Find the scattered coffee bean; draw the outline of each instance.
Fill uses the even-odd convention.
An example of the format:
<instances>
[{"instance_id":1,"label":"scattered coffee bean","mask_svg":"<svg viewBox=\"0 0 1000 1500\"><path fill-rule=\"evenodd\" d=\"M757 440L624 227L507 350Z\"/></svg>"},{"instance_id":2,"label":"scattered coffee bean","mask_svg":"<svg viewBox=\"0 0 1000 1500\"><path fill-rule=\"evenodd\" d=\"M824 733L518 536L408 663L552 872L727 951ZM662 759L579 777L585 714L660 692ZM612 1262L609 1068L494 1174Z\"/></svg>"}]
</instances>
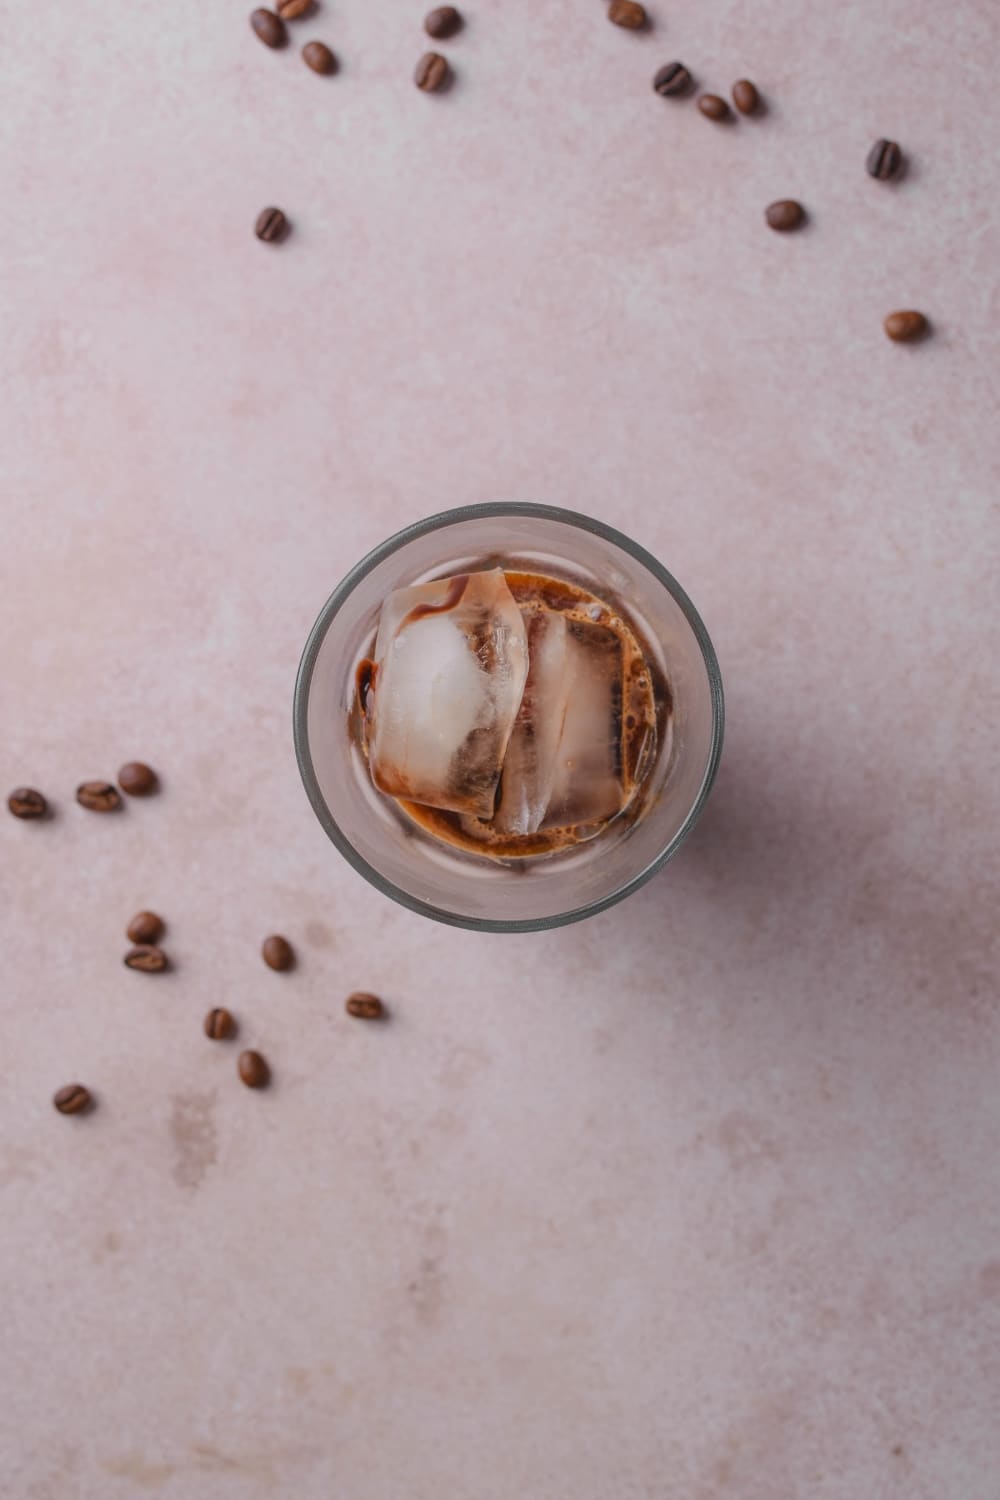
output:
<instances>
[{"instance_id":1,"label":"scattered coffee bean","mask_svg":"<svg viewBox=\"0 0 1000 1500\"><path fill-rule=\"evenodd\" d=\"M128 924L126 931L126 935L133 944L144 945L152 945L158 943L164 932L164 923L158 915L149 911L141 911L134 916Z\"/></svg>"},{"instance_id":2,"label":"scattered coffee bean","mask_svg":"<svg viewBox=\"0 0 1000 1500\"><path fill-rule=\"evenodd\" d=\"M131 796L147 796L157 789L157 777L155 771L146 764L138 762L129 762L122 766L118 773L118 783L122 791Z\"/></svg>"},{"instance_id":3,"label":"scattered coffee bean","mask_svg":"<svg viewBox=\"0 0 1000 1500\"><path fill-rule=\"evenodd\" d=\"M335 56L331 49L324 43L319 41L311 41L302 48L302 57L311 70L318 74L327 75L335 72L337 65Z\"/></svg>"},{"instance_id":4,"label":"scattered coffee bean","mask_svg":"<svg viewBox=\"0 0 1000 1500\"><path fill-rule=\"evenodd\" d=\"M348 997L345 1006L347 1013L354 1017L362 1019L373 1020L382 1018L385 1013L385 1007L380 998L372 994L363 992L355 992Z\"/></svg>"},{"instance_id":5,"label":"scattered coffee bean","mask_svg":"<svg viewBox=\"0 0 1000 1500\"><path fill-rule=\"evenodd\" d=\"M287 218L281 209L274 207L267 207L260 212L255 223L255 234L258 239L265 242L278 242L283 239L287 230Z\"/></svg>"},{"instance_id":6,"label":"scattered coffee bean","mask_svg":"<svg viewBox=\"0 0 1000 1500\"><path fill-rule=\"evenodd\" d=\"M251 13L250 20L251 26L258 38L268 47L277 48L283 46L286 40L286 31L283 21L274 13L264 8L258 8Z\"/></svg>"},{"instance_id":7,"label":"scattered coffee bean","mask_svg":"<svg viewBox=\"0 0 1000 1500\"><path fill-rule=\"evenodd\" d=\"M312 8L313 0L281 0L277 7L278 15L282 21L289 21L299 19L308 13Z\"/></svg>"},{"instance_id":8,"label":"scattered coffee bean","mask_svg":"<svg viewBox=\"0 0 1000 1500\"><path fill-rule=\"evenodd\" d=\"M887 180L896 176L902 163L902 153L897 143L886 139L879 139L872 147L866 160L866 170L874 179Z\"/></svg>"},{"instance_id":9,"label":"scattered coffee bean","mask_svg":"<svg viewBox=\"0 0 1000 1500\"><path fill-rule=\"evenodd\" d=\"M742 79L734 83L731 91L734 104L739 112L745 115L753 114L759 105L759 94L755 85L750 80Z\"/></svg>"},{"instance_id":10,"label":"scattered coffee bean","mask_svg":"<svg viewBox=\"0 0 1000 1500\"><path fill-rule=\"evenodd\" d=\"M256 1051L249 1050L241 1053L238 1060L238 1071L241 1079L247 1087L257 1089L263 1088L268 1084L270 1077L270 1071L266 1060Z\"/></svg>"},{"instance_id":11,"label":"scattered coffee bean","mask_svg":"<svg viewBox=\"0 0 1000 1500\"><path fill-rule=\"evenodd\" d=\"M125 956L124 961L125 965L133 969L149 973L161 972L167 968L167 958L163 950L153 944L147 943L141 943L131 948Z\"/></svg>"},{"instance_id":12,"label":"scattered coffee bean","mask_svg":"<svg viewBox=\"0 0 1000 1500\"><path fill-rule=\"evenodd\" d=\"M272 969L278 971L288 970L294 962L294 955L293 950L287 939L279 935L271 935L263 942L261 951L265 963Z\"/></svg>"},{"instance_id":13,"label":"scattered coffee bean","mask_svg":"<svg viewBox=\"0 0 1000 1500\"><path fill-rule=\"evenodd\" d=\"M680 61L672 61L660 67L654 76L653 85L655 92L664 97L675 96L683 93L690 87L692 80L688 70Z\"/></svg>"},{"instance_id":14,"label":"scattered coffee bean","mask_svg":"<svg viewBox=\"0 0 1000 1500\"><path fill-rule=\"evenodd\" d=\"M929 330L929 323L924 314L916 310L899 310L891 313L884 319L884 328L887 335L891 340L899 342L912 342L925 336Z\"/></svg>"},{"instance_id":15,"label":"scattered coffee bean","mask_svg":"<svg viewBox=\"0 0 1000 1500\"><path fill-rule=\"evenodd\" d=\"M81 1113L88 1109L91 1103L91 1095L86 1087L77 1083L73 1083L60 1088L53 1097L53 1104L58 1112L69 1115Z\"/></svg>"},{"instance_id":16,"label":"scattered coffee bean","mask_svg":"<svg viewBox=\"0 0 1000 1500\"><path fill-rule=\"evenodd\" d=\"M113 784L100 781L90 781L77 786L76 799L80 805L89 810L100 812L113 811L121 806L121 796Z\"/></svg>"},{"instance_id":17,"label":"scattered coffee bean","mask_svg":"<svg viewBox=\"0 0 1000 1500\"><path fill-rule=\"evenodd\" d=\"M703 94L698 97L697 104L702 114L713 121L720 122L727 120L730 116L729 106L725 99L715 94Z\"/></svg>"},{"instance_id":18,"label":"scattered coffee bean","mask_svg":"<svg viewBox=\"0 0 1000 1500\"><path fill-rule=\"evenodd\" d=\"M436 39L446 39L454 35L462 27L462 18L458 10L453 6L448 5L436 8L426 15L424 25L425 31L432 37Z\"/></svg>"},{"instance_id":19,"label":"scattered coffee bean","mask_svg":"<svg viewBox=\"0 0 1000 1500\"><path fill-rule=\"evenodd\" d=\"M20 787L11 792L8 798L8 808L15 817L26 820L37 819L44 817L47 811L48 805L44 796L34 788Z\"/></svg>"},{"instance_id":20,"label":"scattered coffee bean","mask_svg":"<svg viewBox=\"0 0 1000 1500\"><path fill-rule=\"evenodd\" d=\"M234 1035L236 1028L235 1021L231 1013L227 1009L219 1007L208 1011L204 1021L204 1033L211 1039L217 1040L230 1038Z\"/></svg>"},{"instance_id":21,"label":"scattered coffee bean","mask_svg":"<svg viewBox=\"0 0 1000 1500\"><path fill-rule=\"evenodd\" d=\"M801 204L794 200L779 200L769 205L765 211L766 222L773 229L780 232L792 231L801 226L805 219L805 211Z\"/></svg>"},{"instance_id":22,"label":"scattered coffee bean","mask_svg":"<svg viewBox=\"0 0 1000 1500\"><path fill-rule=\"evenodd\" d=\"M647 22L647 14L642 4L637 3L637 0L611 0L608 12L608 18L614 24L623 28L636 30L644 27Z\"/></svg>"},{"instance_id":23,"label":"scattered coffee bean","mask_svg":"<svg viewBox=\"0 0 1000 1500\"><path fill-rule=\"evenodd\" d=\"M426 92L433 92L439 90L448 78L449 67L445 58L438 53L428 52L419 60L414 75L414 81L419 89Z\"/></svg>"}]
</instances>

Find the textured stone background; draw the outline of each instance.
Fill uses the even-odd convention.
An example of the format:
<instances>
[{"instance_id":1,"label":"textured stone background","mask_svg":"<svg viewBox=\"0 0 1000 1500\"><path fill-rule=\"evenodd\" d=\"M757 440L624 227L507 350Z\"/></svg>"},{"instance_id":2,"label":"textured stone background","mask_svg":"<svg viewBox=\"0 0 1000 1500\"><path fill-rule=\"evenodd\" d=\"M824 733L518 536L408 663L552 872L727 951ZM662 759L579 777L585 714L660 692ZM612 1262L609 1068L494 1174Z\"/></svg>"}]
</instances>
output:
<instances>
[{"instance_id":1,"label":"textured stone background","mask_svg":"<svg viewBox=\"0 0 1000 1500\"><path fill-rule=\"evenodd\" d=\"M446 97L416 93L422 6L331 0L296 36L325 36L343 60L328 81L254 41L243 5L76 3L7 9L0 136L4 416L0 711L3 786L35 781L59 806L41 827L0 818L3 972L0 988L0 1473L11 1500L287 1500L994 1500L1000 1492L1000 1023L997 999L996 591L999 13L991 0L653 2L649 35L611 28L598 2L471 0ZM581 927L536 937L488 939L427 924L381 899L336 858L307 807L290 750L290 698L298 654L319 605L347 567L392 529L440 507L501 496L573 505L617 523L664 558L701 607L724 664L730 716L724 768L701 829L670 868L627 904ZM749 74L768 98L766 117L722 129L650 92L654 68L676 55L710 88ZM103 820L75 807L72 787L134 755L162 768L162 796ZM273 1062L275 1088L257 1097L235 1080L235 1051L201 1037L202 1011L220 1002ZM147 903L167 915L174 973L154 980L122 968L123 922ZM880 133L902 141L912 169L897 187L870 182L863 158ZM937 334L920 349L891 346L880 320L896 306L924 308ZM384 992L395 1019L382 1031L349 1022L341 999L357 985ZM764 228L763 206L789 194L809 205L809 230L783 239ZM78 1077L100 1096L89 1120L56 1116L50 1093ZM250 227L265 203L283 205L295 231L280 249L256 243ZM255 950L277 928L301 950L294 975L268 973Z\"/></svg>"}]
</instances>

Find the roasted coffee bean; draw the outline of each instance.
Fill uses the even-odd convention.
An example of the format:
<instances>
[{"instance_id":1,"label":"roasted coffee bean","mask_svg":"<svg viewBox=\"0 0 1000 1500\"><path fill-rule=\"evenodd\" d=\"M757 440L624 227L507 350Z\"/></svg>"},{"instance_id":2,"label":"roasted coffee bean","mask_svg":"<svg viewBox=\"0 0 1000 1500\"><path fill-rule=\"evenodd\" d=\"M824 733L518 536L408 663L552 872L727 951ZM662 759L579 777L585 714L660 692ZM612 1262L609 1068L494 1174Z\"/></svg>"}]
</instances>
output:
<instances>
[{"instance_id":1,"label":"roasted coffee bean","mask_svg":"<svg viewBox=\"0 0 1000 1500\"><path fill-rule=\"evenodd\" d=\"M256 1051L249 1050L241 1053L238 1060L238 1071L241 1079L247 1087L257 1089L263 1088L268 1084L270 1077L270 1071L266 1060Z\"/></svg>"},{"instance_id":2,"label":"roasted coffee bean","mask_svg":"<svg viewBox=\"0 0 1000 1500\"><path fill-rule=\"evenodd\" d=\"M414 75L414 81L419 89L426 92L433 92L439 90L448 78L449 67L445 58L439 54L429 51L418 62Z\"/></svg>"},{"instance_id":3,"label":"roasted coffee bean","mask_svg":"<svg viewBox=\"0 0 1000 1500\"><path fill-rule=\"evenodd\" d=\"M14 816L25 820L38 819L45 816L48 806L45 797L35 789L26 787L20 787L11 792L8 798L8 808Z\"/></svg>"},{"instance_id":4,"label":"roasted coffee bean","mask_svg":"<svg viewBox=\"0 0 1000 1500\"><path fill-rule=\"evenodd\" d=\"M258 8L251 13L250 20L251 26L259 39L268 47L277 48L283 46L286 40L286 31L283 21L274 13L264 8Z\"/></svg>"},{"instance_id":5,"label":"roasted coffee bean","mask_svg":"<svg viewBox=\"0 0 1000 1500\"><path fill-rule=\"evenodd\" d=\"M313 0L280 0L277 9L279 17L284 21L296 20L307 14L312 8Z\"/></svg>"},{"instance_id":6,"label":"roasted coffee bean","mask_svg":"<svg viewBox=\"0 0 1000 1500\"><path fill-rule=\"evenodd\" d=\"M902 153L897 143L886 139L880 139L874 143L866 160L866 170L874 179L887 180L896 176L902 163Z\"/></svg>"},{"instance_id":7,"label":"roasted coffee bean","mask_svg":"<svg viewBox=\"0 0 1000 1500\"><path fill-rule=\"evenodd\" d=\"M805 221L805 211L800 203L794 200L778 200L767 207L765 214L767 224L776 231L783 232L794 230L800 226Z\"/></svg>"},{"instance_id":8,"label":"roasted coffee bean","mask_svg":"<svg viewBox=\"0 0 1000 1500\"><path fill-rule=\"evenodd\" d=\"M122 791L131 796L147 796L157 789L157 777L155 771L146 764L138 762L128 762L120 768L118 774L118 783Z\"/></svg>"},{"instance_id":9,"label":"roasted coffee bean","mask_svg":"<svg viewBox=\"0 0 1000 1500\"><path fill-rule=\"evenodd\" d=\"M653 78L653 88L660 96L667 97L682 94L690 87L692 80L688 70L680 61L672 61L659 68Z\"/></svg>"},{"instance_id":10,"label":"roasted coffee bean","mask_svg":"<svg viewBox=\"0 0 1000 1500\"><path fill-rule=\"evenodd\" d=\"M125 965L133 969L149 973L161 972L167 968L167 958L163 950L153 944L143 943L135 946L129 950L124 959Z\"/></svg>"},{"instance_id":11,"label":"roasted coffee bean","mask_svg":"<svg viewBox=\"0 0 1000 1500\"><path fill-rule=\"evenodd\" d=\"M608 18L614 24L623 28L636 30L645 27L647 20L647 14L643 6L635 0L611 0L608 11Z\"/></svg>"},{"instance_id":12,"label":"roasted coffee bean","mask_svg":"<svg viewBox=\"0 0 1000 1500\"><path fill-rule=\"evenodd\" d=\"M713 121L720 122L727 120L730 116L729 106L725 99L715 94L703 94L698 97L697 104L702 114Z\"/></svg>"},{"instance_id":13,"label":"roasted coffee bean","mask_svg":"<svg viewBox=\"0 0 1000 1500\"><path fill-rule=\"evenodd\" d=\"M113 784L100 781L89 781L77 787L76 799L81 806L96 812L105 812L117 809L121 804L121 796Z\"/></svg>"},{"instance_id":14,"label":"roasted coffee bean","mask_svg":"<svg viewBox=\"0 0 1000 1500\"><path fill-rule=\"evenodd\" d=\"M271 969L279 971L289 970L294 961L294 955L293 950L287 939L279 935L271 935L263 942L261 951L264 961Z\"/></svg>"},{"instance_id":15,"label":"roasted coffee bean","mask_svg":"<svg viewBox=\"0 0 1000 1500\"><path fill-rule=\"evenodd\" d=\"M164 924L161 918L155 913L148 911L141 911L134 916L129 923L126 930L126 935L133 944L144 945L152 945L158 943L164 932Z\"/></svg>"},{"instance_id":16,"label":"roasted coffee bean","mask_svg":"<svg viewBox=\"0 0 1000 1500\"><path fill-rule=\"evenodd\" d=\"M345 1006L347 1013L354 1017L369 1020L381 1019L385 1013L385 1008L381 999L373 994L362 992L355 992L350 995L346 1001Z\"/></svg>"},{"instance_id":17,"label":"roasted coffee bean","mask_svg":"<svg viewBox=\"0 0 1000 1500\"><path fill-rule=\"evenodd\" d=\"M58 1111L63 1114L77 1114L86 1111L91 1103L91 1095L86 1087L77 1083L73 1083L60 1088L53 1097L53 1104Z\"/></svg>"},{"instance_id":18,"label":"roasted coffee bean","mask_svg":"<svg viewBox=\"0 0 1000 1500\"><path fill-rule=\"evenodd\" d=\"M337 65L335 56L331 49L324 43L319 41L311 41L302 48L302 57L311 70L318 74L325 75L334 73Z\"/></svg>"},{"instance_id":19,"label":"roasted coffee bean","mask_svg":"<svg viewBox=\"0 0 1000 1500\"><path fill-rule=\"evenodd\" d=\"M912 342L925 336L929 329L928 321L924 314L916 310L899 310L891 313L884 319L884 328L887 335L891 340L899 342Z\"/></svg>"},{"instance_id":20,"label":"roasted coffee bean","mask_svg":"<svg viewBox=\"0 0 1000 1500\"><path fill-rule=\"evenodd\" d=\"M281 208L267 207L260 212L255 223L255 234L258 239L265 242L277 242L284 238L287 228L287 219Z\"/></svg>"},{"instance_id":21,"label":"roasted coffee bean","mask_svg":"<svg viewBox=\"0 0 1000 1500\"><path fill-rule=\"evenodd\" d=\"M737 110L744 115L750 115L757 109L759 102L759 95L756 86L749 80L743 79L737 81L732 87L732 97Z\"/></svg>"},{"instance_id":22,"label":"roasted coffee bean","mask_svg":"<svg viewBox=\"0 0 1000 1500\"><path fill-rule=\"evenodd\" d=\"M424 23L425 31L432 37L436 39L446 39L452 36L461 28L462 18L458 10L453 6L448 5L436 8L427 14Z\"/></svg>"},{"instance_id":23,"label":"roasted coffee bean","mask_svg":"<svg viewBox=\"0 0 1000 1500\"><path fill-rule=\"evenodd\" d=\"M209 1038L218 1040L231 1038L235 1034L236 1026L233 1016L227 1009L219 1007L208 1012L203 1023L205 1033Z\"/></svg>"}]
</instances>

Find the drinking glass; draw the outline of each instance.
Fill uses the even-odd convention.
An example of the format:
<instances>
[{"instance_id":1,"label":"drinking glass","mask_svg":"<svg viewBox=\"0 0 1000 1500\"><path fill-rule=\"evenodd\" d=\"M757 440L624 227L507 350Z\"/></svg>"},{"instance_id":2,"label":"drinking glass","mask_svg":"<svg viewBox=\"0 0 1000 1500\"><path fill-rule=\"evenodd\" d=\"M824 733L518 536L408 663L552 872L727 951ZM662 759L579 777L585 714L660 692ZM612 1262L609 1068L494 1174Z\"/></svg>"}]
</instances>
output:
<instances>
[{"instance_id":1,"label":"drinking glass","mask_svg":"<svg viewBox=\"0 0 1000 1500\"><path fill-rule=\"evenodd\" d=\"M378 890L416 912L448 924L484 931L509 932L539 930L577 921L611 906L641 886L676 852L693 827L709 795L720 759L724 718L723 689L716 655L701 619L683 589L652 555L617 530L583 514L544 505L510 502L456 508L411 525L382 543L351 570L325 603L309 635L300 664L294 698L294 745L306 792L322 826L343 857ZM350 727L357 664L369 654L382 603L393 590L441 577L500 565L575 580L609 604L618 604L652 656L672 695L671 733L661 737L653 764L638 794L643 802L637 817L616 819L594 839L548 856L513 861L474 856L445 845L418 828L373 784Z\"/></svg>"}]
</instances>

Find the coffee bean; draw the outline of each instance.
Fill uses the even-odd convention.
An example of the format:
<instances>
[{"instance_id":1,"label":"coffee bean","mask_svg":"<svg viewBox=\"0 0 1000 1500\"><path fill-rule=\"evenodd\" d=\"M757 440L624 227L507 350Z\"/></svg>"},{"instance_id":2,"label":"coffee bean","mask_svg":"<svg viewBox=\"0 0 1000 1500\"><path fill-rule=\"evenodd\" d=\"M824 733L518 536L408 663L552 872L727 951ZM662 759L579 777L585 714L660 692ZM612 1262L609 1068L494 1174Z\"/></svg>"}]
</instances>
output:
<instances>
[{"instance_id":1,"label":"coffee bean","mask_svg":"<svg viewBox=\"0 0 1000 1500\"><path fill-rule=\"evenodd\" d=\"M92 1096L86 1087L77 1083L73 1083L60 1088L53 1097L53 1104L60 1113L68 1115L82 1113L88 1109L92 1101Z\"/></svg>"},{"instance_id":2,"label":"coffee bean","mask_svg":"<svg viewBox=\"0 0 1000 1500\"><path fill-rule=\"evenodd\" d=\"M318 74L327 75L335 72L337 65L335 55L325 43L318 41L311 41L302 48L302 57L311 70Z\"/></svg>"},{"instance_id":3,"label":"coffee bean","mask_svg":"<svg viewBox=\"0 0 1000 1500\"><path fill-rule=\"evenodd\" d=\"M288 21L298 19L307 14L312 8L313 0L280 0L277 9L279 17L284 21Z\"/></svg>"},{"instance_id":4,"label":"coffee bean","mask_svg":"<svg viewBox=\"0 0 1000 1500\"><path fill-rule=\"evenodd\" d=\"M45 816L48 806L45 797L35 789L26 787L20 787L11 792L8 798L8 808L15 817L26 820L38 819Z\"/></svg>"},{"instance_id":5,"label":"coffee bean","mask_svg":"<svg viewBox=\"0 0 1000 1500\"><path fill-rule=\"evenodd\" d=\"M235 1034L236 1026L233 1016L227 1009L219 1007L211 1010L207 1013L203 1024L205 1033L209 1038L218 1040L231 1038Z\"/></svg>"},{"instance_id":6,"label":"coffee bean","mask_svg":"<svg viewBox=\"0 0 1000 1500\"><path fill-rule=\"evenodd\" d=\"M425 19L424 24L425 31L432 37L436 39L446 39L454 35L462 27L462 18L458 10L453 6L448 5L439 7L429 12Z\"/></svg>"},{"instance_id":7,"label":"coffee bean","mask_svg":"<svg viewBox=\"0 0 1000 1500\"><path fill-rule=\"evenodd\" d=\"M258 38L266 45L271 48L279 48L285 44L287 36L283 21L274 13L264 8L258 8L251 13L250 20L251 26Z\"/></svg>"},{"instance_id":8,"label":"coffee bean","mask_svg":"<svg viewBox=\"0 0 1000 1500\"><path fill-rule=\"evenodd\" d=\"M713 121L720 122L727 120L730 116L729 106L725 99L715 94L703 94L698 97L697 104L702 114Z\"/></svg>"},{"instance_id":9,"label":"coffee bean","mask_svg":"<svg viewBox=\"0 0 1000 1500\"><path fill-rule=\"evenodd\" d=\"M672 61L659 68L653 78L653 88L660 96L667 97L682 94L690 87L692 80L688 70L680 61Z\"/></svg>"},{"instance_id":10,"label":"coffee bean","mask_svg":"<svg viewBox=\"0 0 1000 1500\"><path fill-rule=\"evenodd\" d=\"M158 915L149 911L141 911L134 916L129 923L126 930L126 935L133 944L144 945L150 945L158 943L164 932L164 923Z\"/></svg>"},{"instance_id":11,"label":"coffee bean","mask_svg":"<svg viewBox=\"0 0 1000 1500\"><path fill-rule=\"evenodd\" d=\"M916 310L899 310L891 313L884 319L884 328L887 335L891 340L899 342L910 342L918 340L925 336L929 330L929 323L924 314Z\"/></svg>"},{"instance_id":12,"label":"coffee bean","mask_svg":"<svg viewBox=\"0 0 1000 1500\"><path fill-rule=\"evenodd\" d=\"M76 799L81 806L96 812L105 812L117 809L121 804L121 798L117 789L110 783L99 781L90 781L77 786Z\"/></svg>"},{"instance_id":13,"label":"coffee bean","mask_svg":"<svg viewBox=\"0 0 1000 1500\"><path fill-rule=\"evenodd\" d=\"M750 80L742 79L733 84L731 92L734 104L739 112L745 115L750 115L757 109L759 102L759 95L756 87Z\"/></svg>"},{"instance_id":14,"label":"coffee bean","mask_svg":"<svg viewBox=\"0 0 1000 1500\"><path fill-rule=\"evenodd\" d=\"M902 163L902 153L897 143L886 139L880 139L874 143L866 160L866 170L874 179L887 180L896 176Z\"/></svg>"},{"instance_id":15,"label":"coffee bean","mask_svg":"<svg viewBox=\"0 0 1000 1500\"><path fill-rule=\"evenodd\" d=\"M146 764L138 762L128 762L120 768L118 774L118 783L122 791L131 796L147 796L157 789L157 777L155 771Z\"/></svg>"},{"instance_id":16,"label":"coffee bean","mask_svg":"<svg viewBox=\"0 0 1000 1500\"><path fill-rule=\"evenodd\" d=\"M255 223L255 234L258 239L265 242L278 242L283 239L287 230L287 218L281 209L274 207L267 207L260 212Z\"/></svg>"},{"instance_id":17,"label":"coffee bean","mask_svg":"<svg viewBox=\"0 0 1000 1500\"><path fill-rule=\"evenodd\" d=\"M287 939L279 935L271 935L263 942L261 951L265 963L272 969L278 971L288 970L293 964L294 960L293 950Z\"/></svg>"},{"instance_id":18,"label":"coffee bean","mask_svg":"<svg viewBox=\"0 0 1000 1500\"><path fill-rule=\"evenodd\" d=\"M449 67L445 58L438 53L428 52L419 60L414 75L414 81L419 89L426 92L433 92L439 90L448 78Z\"/></svg>"},{"instance_id":19,"label":"coffee bean","mask_svg":"<svg viewBox=\"0 0 1000 1500\"><path fill-rule=\"evenodd\" d=\"M354 1017L362 1019L373 1020L382 1018L385 1013L385 1007L380 998L372 994L363 992L355 992L349 996L345 1004L346 1012Z\"/></svg>"},{"instance_id":20,"label":"coffee bean","mask_svg":"<svg viewBox=\"0 0 1000 1500\"><path fill-rule=\"evenodd\" d=\"M645 27L647 20L647 14L643 6L635 0L612 0L608 12L608 18L614 24L623 28L636 30Z\"/></svg>"},{"instance_id":21,"label":"coffee bean","mask_svg":"<svg viewBox=\"0 0 1000 1500\"><path fill-rule=\"evenodd\" d=\"M270 1071L266 1060L256 1051L249 1050L241 1053L238 1060L238 1071L241 1079L247 1087L257 1089L264 1088L270 1080Z\"/></svg>"},{"instance_id":22,"label":"coffee bean","mask_svg":"<svg viewBox=\"0 0 1000 1500\"><path fill-rule=\"evenodd\" d=\"M780 232L792 231L801 226L805 219L805 211L800 203L794 200L778 200L767 207L765 214L767 224L773 229Z\"/></svg>"},{"instance_id":23,"label":"coffee bean","mask_svg":"<svg viewBox=\"0 0 1000 1500\"><path fill-rule=\"evenodd\" d=\"M143 943L135 946L129 950L124 959L125 965L136 970L149 973L161 972L167 968L167 958L163 950L153 944Z\"/></svg>"}]
</instances>

